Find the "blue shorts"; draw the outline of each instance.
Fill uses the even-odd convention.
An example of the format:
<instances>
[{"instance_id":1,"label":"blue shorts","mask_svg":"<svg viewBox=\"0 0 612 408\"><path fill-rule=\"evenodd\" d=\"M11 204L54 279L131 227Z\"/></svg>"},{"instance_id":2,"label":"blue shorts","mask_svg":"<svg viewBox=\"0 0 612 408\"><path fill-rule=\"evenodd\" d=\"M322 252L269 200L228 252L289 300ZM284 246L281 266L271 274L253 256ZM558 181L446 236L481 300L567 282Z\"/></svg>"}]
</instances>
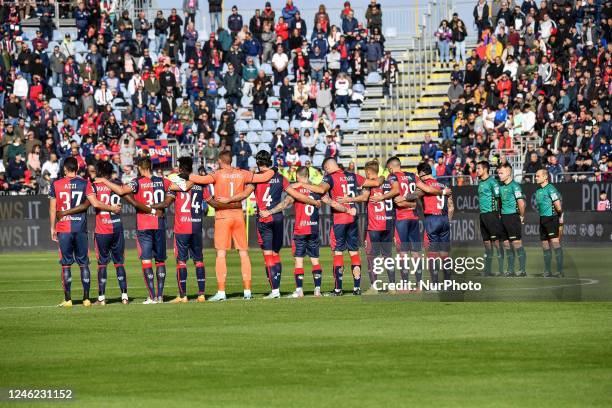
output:
<instances>
[{"instance_id":1,"label":"blue shorts","mask_svg":"<svg viewBox=\"0 0 612 408\"><path fill-rule=\"evenodd\" d=\"M174 253L177 261L186 261L190 258L194 261L201 262L203 259L203 252L202 233L193 233L191 234L174 234Z\"/></svg>"},{"instance_id":2,"label":"blue shorts","mask_svg":"<svg viewBox=\"0 0 612 408\"><path fill-rule=\"evenodd\" d=\"M382 231L371 231L367 230L366 233L365 245L366 247L366 253L368 256L372 256L376 257L379 256L392 257L393 232L388 230Z\"/></svg>"},{"instance_id":3,"label":"blue shorts","mask_svg":"<svg viewBox=\"0 0 612 408\"><path fill-rule=\"evenodd\" d=\"M79 232L75 233L57 233L58 242L59 246L60 264L64 266L68 266L74 264L76 260L77 265L89 265L88 248L88 236L86 232Z\"/></svg>"},{"instance_id":4,"label":"blue shorts","mask_svg":"<svg viewBox=\"0 0 612 408\"><path fill-rule=\"evenodd\" d=\"M330 246L333 251L359 251L359 242L358 221L356 220L349 224L333 224L330 233Z\"/></svg>"},{"instance_id":5,"label":"blue shorts","mask_svg":"<svg viewBox=\"0 0 612 408\"><path fill-rule=\"evenodd\" d=\"M433 252L449 252L450 248L450 223L447 215L425 215L424 221L425 229L429 242L429 250Z\"/></svg>"},{"instance_id":6,"label":"blue shorts","mask_svg":"<svg viewBox=\"0 0 612 408\"><path fill-rule=\"evenodd\" d=\"M311 258L319 258L319 253L320 243L318 234L309 234L307 235L294 235L293 242L293 256L302 258L308 256Z\"/></svg>"},{"instance_id":7,"label":"blue shorts","mask_svg":"<svg viewBox=\"0 0 612 408\"><path fill-rule=\"evenodd\" d=\"M158 262L162 262L167 259L166 250L166 243L165 230L138 230L136 235L138 251L140 260L150 260L154 259Z\"/></svg>"},{"instance_id":8,"label":"blue shorts","mask_svg":"<svg viewBox=\"0 0 612 408\"><path fill-rule=\"evenodd\" d=\"M420 224L418 219L414 220L396 220L395 225L395 239L398 252L421 251L422 247L422 238L420 230Z\"/></svg>"},{"instance_id":9,"label":"blue shorts","mask_svg":"<svg viewBox=\"0 0 612 408\"><path fill-rule=\"evenodd\" d=\"M283 245L283 217L270 222L264 223L257 221L256 224L258 236L258 242L262 250L270 250L276 253L279 253Z\"/></svg>"},{"instance_id":10,"label":"blue shorts","mask_svg":"<svg viewBox=\"0 0 612 408\"><path fill-rule=\"evenodd\" d=\"M114 264L123 264L124 262L125 240L124 239L123 230L121 229L109 234L94 234L94 244L97 257L97 261L99 265L106 265L110 262L111 258Z\"/></svg>"}]
</instances>

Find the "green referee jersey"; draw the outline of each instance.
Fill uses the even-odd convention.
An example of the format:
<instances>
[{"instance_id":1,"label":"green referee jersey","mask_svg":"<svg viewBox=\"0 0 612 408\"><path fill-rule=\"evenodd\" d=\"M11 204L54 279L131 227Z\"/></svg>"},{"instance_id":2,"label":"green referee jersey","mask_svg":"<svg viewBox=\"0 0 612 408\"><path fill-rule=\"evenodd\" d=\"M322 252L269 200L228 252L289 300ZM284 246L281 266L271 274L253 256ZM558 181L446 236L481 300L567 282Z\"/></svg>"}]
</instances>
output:
<instances>
[{"instance_id":1,"label":"green referee jersey","mask_svg":"<svg viewBox=\"0 0 612 408\"><path fill-rule=\"evenodd\" d=\"M515 214L519 212L518 203L518 199L526 199L523 193L520 185L514 181L513 181L508 184L501 183L500 187L501 207L501 214Z\"/></svg>"},{"instance_id":2,"label":"green referee jersey","mask_svg":"<svg viewBox=\"0 0 612 408\"><path fill-rule=\"evenodd\" d=\"M560 200L561 197L557 189L549 182L546 186L538 188L536 192L536 202L539 214L539 215L543 217L557 215L557 214L554 208L554 202Z\"/></svg>"},{"instance_id":3,"label":"green referee jersey","mask_svg":"<svg viewBox=\"0 0 612 408\"><path fill-rule=\"evenodd\" d=\"M499 184L495 178L490 176L484 180L480 180L478 186L478 193L479 201L480 213L488 213L490 212L499 211L499 207L498 200L500 196L500 188Z\"/></svg>"}]
</instances>

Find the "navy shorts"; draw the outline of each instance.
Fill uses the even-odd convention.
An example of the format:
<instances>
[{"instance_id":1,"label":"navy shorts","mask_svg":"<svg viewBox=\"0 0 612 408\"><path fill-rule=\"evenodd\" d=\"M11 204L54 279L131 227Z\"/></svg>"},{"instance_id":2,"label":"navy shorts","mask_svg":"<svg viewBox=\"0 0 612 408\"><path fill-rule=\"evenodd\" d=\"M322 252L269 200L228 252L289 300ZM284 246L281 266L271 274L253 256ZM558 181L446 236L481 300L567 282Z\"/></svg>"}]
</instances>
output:
<instances>
[{"instance_id":1,"label":"navy shorts","mask_svg":"<svg viewBox=\"0 0 612 408\"><path fill-rule=\"evenodd\" d=\"M64 266L68 266L74 264L75 262L79 265L89 265L88 248L88 236L86 232L79 232L75 233L57 233L58 242L59 246L60 264Z\"/></svg>"},{"instance_id":2,"label":"navy shorts","mask_svg":"<svg viewBox=\"0 0 612 408\"><path fill-rule=\"evenodd\" d=\"M298 257L302 258L308 256L311 258L319 258L319 253L320 243L318 234L309 234L307 235L294 235L293 242L293 253L294 257Z\"/></svg>"},{"instance_id":3,"label":"navy shorts","mask_svg":"<svg viewBox=\"0 0 612 408\"><path fill-rule=\"evenodd\" d=\"M270 222L264 223L257 221L258 242L262 250L270 250L276 253L279 253L283 245L283 217Z\"/></svg>"},{"instance_id":4,"label":"navy shorts","mask_svg":"<svg viewBox=\"0 0 612 408\"><path fill-rule=\"evenodd\" d=\"M433 252L450 252L450 223L447 215L425 215L425 229L429 243L429 250Z\"/></svg>"},{"instance_id":5,"label":"navy shorts","mask_svg":"<svg viewBox=\"0 0 612 408\"><path fill-rule=\"evenodd\" d=\"M118 264L123 264L124 262L125 240L124 239L123 230L117 230L110 234L94 234L94 242L97 258L98 265L107 265L112 258L113 263Z\"/></svg>"},{"instance_id":6,"label":"navy shorts","mask_svg":"<svg viewBox=\"0 0 612 408\"><path fill-rule=\"evenodd\" d=\"M422 247L422 236L420 230L420 224L418 219L414 220L396 220L395 225L395 239L397 248L399 252L417 251L421 251Z\"/></svg>"},{"instance_id":7,"label":"navy shorts","mask_svg":"<svg viewBox=\"0 0 612 408\"><path fill-rule=\"evenodd\" d=\"M330 246L333 251L359 251L359 242L358 221L356 220L349 224L333 224L330 233Z\"/></svg>"},{"instance_id":8,"label":"navy shorts","mask_svg":"<svg viewBox=\"0 0 612 408\"><path fill-rule=\"evenodd\" d=\"M388 230L380 231L372 231L368 230L366 233L366 253L368 256L372 256L376 257L379 256L392 257L393 231Z\"/></svg>"},{"instance_id":9,"label":"navy shorts","mask_svg":"<svg viewBox=\"0 0 612 408\"><path fill-rule=\"evenodd\" d=\"M158 262L162 262L167 259L166 250L166 243L165 230L137 230L137 246L140 260L150 260L154 259Z\"/></svg>"},{"instance_id":10,"label":"navy shorts","mask_svg":"<svg viewBox=\"0 0 612 408\"><path fill-rule=\"evenodd\" d=\"M177 261L186 261L190 258L194 261L201 262L203 259L203 254L202 233L193 233L191 234L174 234L174 253Z\"/></svg>"}]
</instances>

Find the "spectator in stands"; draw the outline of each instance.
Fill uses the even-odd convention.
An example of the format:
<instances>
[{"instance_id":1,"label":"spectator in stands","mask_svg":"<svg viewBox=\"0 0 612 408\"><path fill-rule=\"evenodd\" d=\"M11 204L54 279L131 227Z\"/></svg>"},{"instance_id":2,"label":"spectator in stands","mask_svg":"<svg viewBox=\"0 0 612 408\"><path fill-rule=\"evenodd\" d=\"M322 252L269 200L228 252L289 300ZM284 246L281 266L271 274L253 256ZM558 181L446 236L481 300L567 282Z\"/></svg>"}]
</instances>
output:
<instances>
[{"instance_id":1,"label":"spectator in stands","mask_svg":"<svg viewBox=\"0 0 612 408\"><path fill-rule=\"evenodd\" d=\"M338 143L334 140L333 134L326 134L326 138L325 142L326 146L325 156L327 157L331 157L337 159L340 153L340 151Z\"/></svg>"},{"instance_id":2,"label":"spectator in stands","mask_svg":"<svg viewBox=\"0 0 612 408\"><path fill-rule=\"evenodd\" d=\"M27 169L25 161L23 160L21 152L18 152L13 158L9 160L9 163L6 169L6 179L9 185L9 190L19 192L23 192L26 187L26 175Z\"/></svg>"},{"instance_id":3,"label":"spectator in stands","mask_svg":"<svg viewBox=\"0 0 612 408\"><path fill-rule=\"evenodd\" d=\"M232 146L232 153L236 158L236 167L243 169L248 170L248 158L252 156L252 151L249 144L245 141L246 133L242 131L239 136L239 140Z\"/></svg>"},{"instance_id":4,"label":"spectator in stands","mask_svg":"<svg viewBox=\"0 0 612 408\"><path fill-rule=\"evenodd\" d=\"M238 9L236 6L232 6L231 13L228 17L227 25L232 35L234 39L243 26L243 20L242 16L238 13Z\"/></svg>"},{"instance_id":5,"label":"spectator in stands","mask_svg":"<svg viewBox=\"0 0 612 408\"><path fill-rule=\"evenodd\" d=\"M435 157L435 155L437 151L437 147L436 143L431 140L431 135L427 132L424 137L424 141L421 146L420 150L420 154L422 159L425 160L429 159L431 157Z\"/></svg>"},{"instance_id":6,"label":"spectator in stands","mask_svg":"<svg viewBox=\"0 0 612 408\"><path fill-rule=\"evenodd\" d=\"M445 63L447 67L450 60L450 45L452 38L452 32L448 24L448 20L442 20L439 26L434 35L437 39L439 54L439 62L443 67Z\"/></svg>"},{"instance_id":7,"label":"spectator in stands","mask_svg":"<svg viewBox=\"0 0 612 408\"><path fill-rule=\"evenodd\" d=\"M351 88L351 84L350 80L346 74L343 73L338 75L334 85L335 93L335 99L334 103L336 107L343 106L348 112L349 108L348 104L349 100L349 93Z\"/></svg>"}]
</instances>

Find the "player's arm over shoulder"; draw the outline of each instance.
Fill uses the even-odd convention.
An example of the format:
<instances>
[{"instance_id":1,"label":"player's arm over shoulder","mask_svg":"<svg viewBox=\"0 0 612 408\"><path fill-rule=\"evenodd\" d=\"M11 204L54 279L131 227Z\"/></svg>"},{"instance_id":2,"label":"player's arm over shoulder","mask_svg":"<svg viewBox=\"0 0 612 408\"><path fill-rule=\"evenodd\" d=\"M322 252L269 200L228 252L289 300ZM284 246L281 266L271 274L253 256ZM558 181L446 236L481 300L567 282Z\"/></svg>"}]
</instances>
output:
<instances>
[{"instance_id":1,"label":"player's arm over shoulder","mask_svg":"<svg viewBox=\"0 0 612 408\"><path fill-rule=\"evenodd\" d=\"M290 186L285 189L288 196L292 198L293 200L301 202L309 205L320 206L320 202L314 199L313 199L306 195L301 193L292 187Z\"/></svg>"}]
</instances>

